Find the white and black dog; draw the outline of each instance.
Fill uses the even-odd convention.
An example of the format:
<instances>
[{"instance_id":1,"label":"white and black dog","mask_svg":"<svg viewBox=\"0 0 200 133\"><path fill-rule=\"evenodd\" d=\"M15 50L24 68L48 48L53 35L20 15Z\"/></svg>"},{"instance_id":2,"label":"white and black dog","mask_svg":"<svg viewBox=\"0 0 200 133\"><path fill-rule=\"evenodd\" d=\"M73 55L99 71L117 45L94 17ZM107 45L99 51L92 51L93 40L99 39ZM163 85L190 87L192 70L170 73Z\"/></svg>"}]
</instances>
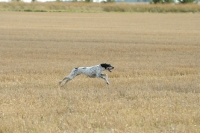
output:
<instances>
[{"instance_id":1,"label":"white and black dog","mask_svg":"<svg viewBox=\"0 0 200 133\"><path fill-rule=\"evenodd\" d=\"M69 75L63 78L59 83L61 86L64 86L67 82L71 80L77 76L81 74L83 74L92 78L96 78L95 77L104 79L105 80L107 84L109 84L108 80L108 76L109 75L100 73L105 70L107 70L111 72L113 71L111 70L115 68L109 64L103 63L102 64L94 66L88 67L82 67L74 68ZM64 80L66 80L64 84L62 85L61 85Z\"/></svg>"}]
</instances>

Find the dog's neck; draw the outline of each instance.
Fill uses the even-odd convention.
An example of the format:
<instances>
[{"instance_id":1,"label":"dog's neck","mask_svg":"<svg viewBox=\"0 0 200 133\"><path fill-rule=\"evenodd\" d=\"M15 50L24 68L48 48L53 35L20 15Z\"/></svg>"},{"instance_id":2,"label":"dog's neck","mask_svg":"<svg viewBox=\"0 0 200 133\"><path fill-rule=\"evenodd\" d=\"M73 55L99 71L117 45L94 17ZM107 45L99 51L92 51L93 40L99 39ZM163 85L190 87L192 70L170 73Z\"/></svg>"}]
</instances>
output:
<instances>
[{"instance_id":1,"label":"dog's neck","mask_svg":"<svg viewBox=\"0 0 200 133\"><path fill-rule=\"evenodd\" d=\"M107 70L105 68L100 65L102 64L99 65L101 69L101 71Z\"/></svg>"}]
</instances>

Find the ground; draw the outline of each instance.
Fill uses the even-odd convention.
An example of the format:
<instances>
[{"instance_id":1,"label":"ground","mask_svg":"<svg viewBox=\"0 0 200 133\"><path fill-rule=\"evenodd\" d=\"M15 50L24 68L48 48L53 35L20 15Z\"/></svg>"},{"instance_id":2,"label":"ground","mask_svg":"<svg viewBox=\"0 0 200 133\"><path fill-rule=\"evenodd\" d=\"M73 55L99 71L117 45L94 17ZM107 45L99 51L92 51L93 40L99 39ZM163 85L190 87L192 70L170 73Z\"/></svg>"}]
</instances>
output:
<instances>
[{"instance_id":1,"label":"ground","mask_svg":"<svg viewBox=\"0 0 200 133\"><path fill-rule=\"evenodd\" d=\"M18 133L25 132L42 132L46 133L53 132L61 133L66 132L101 132L108 133L113 132L118 133L130 132L151 133L155 132L194 133L200 133L200 37L200 14L166 13L168 14L154 13L36 13L14 12L0 12L0 121L0 132L14 132ZM59 87L58 82L65 76L69 74L74 67L98 65L106 62L116 67L111 73L107 71L109 78L110 85L105 84L104 80L82 76L78 76L63 87Z\"/></svg>"}]
</instances>

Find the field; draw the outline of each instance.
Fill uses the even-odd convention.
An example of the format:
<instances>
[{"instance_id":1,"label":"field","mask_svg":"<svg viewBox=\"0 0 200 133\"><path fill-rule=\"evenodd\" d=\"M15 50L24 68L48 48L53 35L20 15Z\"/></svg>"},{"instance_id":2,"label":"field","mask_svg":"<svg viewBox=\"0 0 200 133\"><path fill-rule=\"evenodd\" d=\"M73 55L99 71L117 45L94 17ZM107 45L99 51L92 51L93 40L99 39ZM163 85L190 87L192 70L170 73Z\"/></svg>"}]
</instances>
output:
<instances>
[{"instance_id":1,"label":"field","mask_svg":"<svg viewBox=\"0 0 200 133\"><path fill-rule=\"evenodd\" d=\"M48 13L0 12L0 125L0 133L67 133L71 132L78 133L91 133L160 133L200 133L200 25L200 13L175 14L169 13L165 14L151 13ZM96 65L104 62L112 64L115 68L112 73L104 71L108 74L110 85L106 85L105 80L94 78L88 78L84 76L78 76L63 87L59 87L58 82L65 76L75 67Z\"/></svg>"}]
</instances>

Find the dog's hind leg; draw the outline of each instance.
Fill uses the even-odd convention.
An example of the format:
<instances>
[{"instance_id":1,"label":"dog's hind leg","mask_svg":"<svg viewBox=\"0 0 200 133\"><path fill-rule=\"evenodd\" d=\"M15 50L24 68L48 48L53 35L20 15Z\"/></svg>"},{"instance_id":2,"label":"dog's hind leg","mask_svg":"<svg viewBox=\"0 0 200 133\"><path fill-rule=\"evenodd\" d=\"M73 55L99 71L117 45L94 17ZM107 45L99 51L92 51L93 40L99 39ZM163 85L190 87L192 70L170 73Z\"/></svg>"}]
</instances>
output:
<instances>
[{"instance_id":1,"label":"dog's hind leg","mask_svg":"<svg viewBox=\"0 0 200 133\"><path fill-rule=\"evenodd\" d=\"M64 86L67 82L71 80L68 76L62 79L62 80L59 82L59 85ZM62 85L61 84L64 81L66 82ZM66 80L66 81L65 81Z\"/></svg>"},{"instance_id":2,"label":"dog's hind leg","mask_svg":"<svg viewBox=\"0 0 200 133\"><path fill-rule=\"evenodd\" d=\"M71 78L67 77L64 78L64 79L59 82L59 83L61 86L61 87L65 85L67 82L71 80ZM62 86L61 83L65 80L66 80L64 84Z\"/></svg>"},{"instance_id":3,"label":"dog's hind leg","mask_svg":"<svg viewBox=\"0 0 200 133\"><path fill-rule=\"evenodd\" d=\"M71 73L60 81L59 83L61 86L62 87L63 86L68 82L74 78L78 75L79 75L77 72L77 68L73 69ZM61 83L65 80L66 80L64 84L62 86Z\"/></svg>"}]
</instances>

